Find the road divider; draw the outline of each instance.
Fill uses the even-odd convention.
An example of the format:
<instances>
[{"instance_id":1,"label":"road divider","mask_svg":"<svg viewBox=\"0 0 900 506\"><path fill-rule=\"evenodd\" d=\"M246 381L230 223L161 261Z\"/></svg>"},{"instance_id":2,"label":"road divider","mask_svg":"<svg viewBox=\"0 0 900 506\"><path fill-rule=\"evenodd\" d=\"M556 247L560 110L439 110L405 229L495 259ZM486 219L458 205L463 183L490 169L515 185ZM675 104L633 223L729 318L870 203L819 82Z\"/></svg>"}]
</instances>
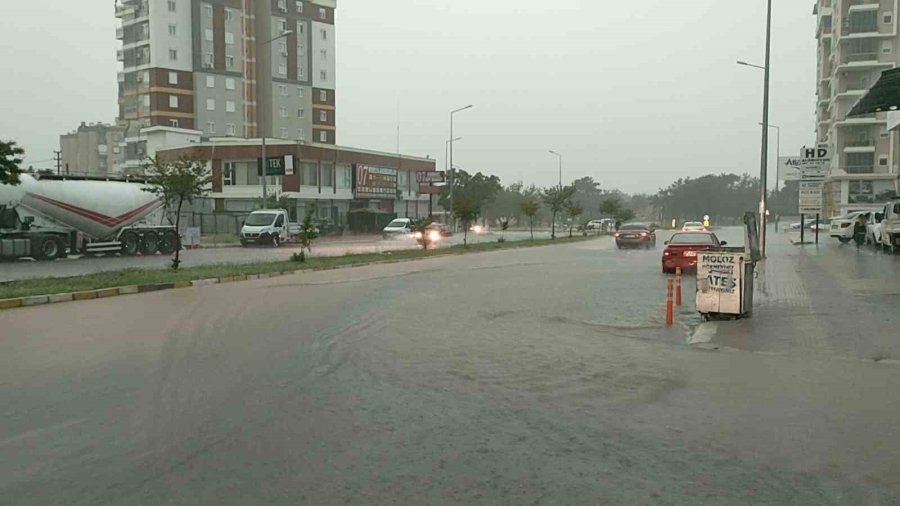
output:
<instances>
[{"instance_id":1,"label":"road divider","mask_svg":"<svg viewBox=\"0 0 900 506\"><path fill-rule=\"evenodd\" d=\"M348 255L337 257L313 257L302 263L290 261L270 262L250 264L225 264L191 267L178 270L132 269L92 274L67 278L47 278L11 281L0 284L0 310L11 309L74 301L85 301L127 295L207 286L219 284L264 279L286 275L409 261L444 256L543 246L561 245L598 239L596 237L576 237L567 239L483 243L430 250L400 250L369 254Z\"/></svg>"},{"instance_id":2,"label":"road divider","mask_svg":"<svg viewBox=\"0 0 900 506\"><path fill-rule=\"evenodd\" d=\"M666 326L673 326L674 322L673 294L673 280L670 276L666 278L667 284L666 313Z\"/></svg>"}]
</instances>

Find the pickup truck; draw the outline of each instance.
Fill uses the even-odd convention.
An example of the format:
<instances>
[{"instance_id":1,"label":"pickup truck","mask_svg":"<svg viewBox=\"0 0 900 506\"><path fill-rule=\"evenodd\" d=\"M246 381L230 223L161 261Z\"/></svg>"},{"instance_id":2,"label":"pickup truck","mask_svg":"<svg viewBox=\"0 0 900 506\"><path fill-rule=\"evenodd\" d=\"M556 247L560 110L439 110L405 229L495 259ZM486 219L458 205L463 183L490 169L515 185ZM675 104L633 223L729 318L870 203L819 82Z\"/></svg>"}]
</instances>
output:
<instances>
[{"instance_id":1,"label":"pickup truck","mask_svg":"<svg viewBox=\"0 0 900 506\"><path fill-rule=\"evenodd\" d=\"M240 242L242 246L254 244L276 247L283 243L295 241L300 231L299 224L290 222L288 212L283 209L272 209L270 210L257 210L248 215L240 231Z\"/></svg>"},{"instance_id":2,"label":"pickup truck","mask_svg":"<svg viewBox=\"0 0 900 506\"><path fill-rule=\"evenodd\" d=\"M883 219L881 223L881 244L884 249L890 248L892 252L900 251L900 198L890 200L885 206L883 212Z\"/></svg>"}]
</instances>

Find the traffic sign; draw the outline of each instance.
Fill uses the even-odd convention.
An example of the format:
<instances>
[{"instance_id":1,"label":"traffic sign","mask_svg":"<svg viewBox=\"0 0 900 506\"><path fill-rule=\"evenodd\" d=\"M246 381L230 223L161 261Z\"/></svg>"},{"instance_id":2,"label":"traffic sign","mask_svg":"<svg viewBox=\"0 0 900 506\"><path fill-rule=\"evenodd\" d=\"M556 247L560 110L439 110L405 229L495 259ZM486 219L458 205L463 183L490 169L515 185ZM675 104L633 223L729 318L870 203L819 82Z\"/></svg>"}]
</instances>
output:
<instances>
[{"instance_id":1,"label":"traffic sign","mask_svg":"<svg viewBox=\"0 0 900 506\"><path fill-rule=\"evenodd\" d=\"M799 212L802 214L821 214L823 206L823 189L825 180L827 176L827 171L815 169L802 171L800 175L799 192Z\"/></svg>"}]
</instances>

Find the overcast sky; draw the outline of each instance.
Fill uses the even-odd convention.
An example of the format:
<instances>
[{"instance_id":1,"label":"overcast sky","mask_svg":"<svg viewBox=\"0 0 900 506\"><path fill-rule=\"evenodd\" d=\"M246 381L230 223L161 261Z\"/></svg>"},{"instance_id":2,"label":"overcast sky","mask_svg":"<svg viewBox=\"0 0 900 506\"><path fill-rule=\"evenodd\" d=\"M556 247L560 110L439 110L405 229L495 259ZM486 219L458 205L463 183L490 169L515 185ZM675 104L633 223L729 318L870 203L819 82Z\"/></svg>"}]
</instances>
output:
<instances>
[{"instance_id":1,"label":"overcast sky","mask_svg":"<svg viewBox=\"0 0 900 506\"><path fill-rule=\"evenodd\" d=\"M763 71L734 64L737 59L763 64L765 0L618 1L602 0L493 0L475 3L444 0L337 0L337 122L339 145L395 152L399 123L401 152L435 158L443 169L445 140L449 138L449 110L470 104L475 108L456 115L456 135L464 137L454 151L454 164L467 170L495 172L507 184L518 180L545 186L557 182L557 159L547 152L551 148L564 154L564 180L590 175L607 187L630 192L653 192L680 177L727 171L758 174ZM27 163L48 167L60 134L76 128L81 121L113 121L116 113L116 25L112 0L33 0L17 3L14 16L0 16L0 57L6 71L0 82L0 137L16 139L27 151ZM811 1L775 0L773 32L771 123L782 126L781 152L792 154L814 141L816 51ZM775 138L773 129L770 178L774 179Z\"/></svg>"}]
</instances>

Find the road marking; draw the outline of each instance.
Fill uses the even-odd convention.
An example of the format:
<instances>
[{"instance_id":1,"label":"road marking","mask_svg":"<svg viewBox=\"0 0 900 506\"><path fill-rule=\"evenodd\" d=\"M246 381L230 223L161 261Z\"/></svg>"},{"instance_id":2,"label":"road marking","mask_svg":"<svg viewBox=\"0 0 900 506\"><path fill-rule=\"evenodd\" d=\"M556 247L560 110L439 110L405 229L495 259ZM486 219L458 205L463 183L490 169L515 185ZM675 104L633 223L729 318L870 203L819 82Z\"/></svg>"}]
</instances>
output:
<instances>
[{"instance_id":1,"label":"road marking","mask_svg":"<svg viewBox=\"0 0 900 506\"><path fill-rule=\"evenodd\" d=\"M718 328L718 324L713 322L704 322L699 325L697 329L689 339L687 343L692 345L697 344L709 343L717 333Z\"/></svg>"}]
</instances>

